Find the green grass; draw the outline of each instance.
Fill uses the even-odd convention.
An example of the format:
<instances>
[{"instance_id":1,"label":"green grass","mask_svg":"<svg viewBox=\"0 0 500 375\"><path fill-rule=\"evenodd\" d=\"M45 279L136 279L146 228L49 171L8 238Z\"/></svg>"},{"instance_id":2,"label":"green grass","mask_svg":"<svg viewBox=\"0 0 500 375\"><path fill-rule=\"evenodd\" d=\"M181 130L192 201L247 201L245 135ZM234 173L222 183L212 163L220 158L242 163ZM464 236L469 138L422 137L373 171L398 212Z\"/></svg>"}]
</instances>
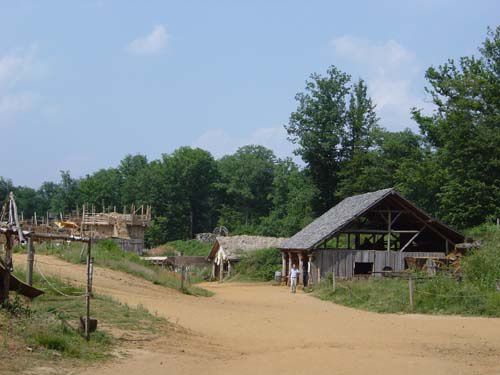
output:
<instances>
[{"instance_id":1,"label":"green grass","mask_svg":"<svg viewBox=\"0 0 500 375\"><path fill-rule=\"evenodd\" d=\"M468 315L475 316L479 315L500 317L500 293L492 290L486 291L479 288L473 284L464 282L459 283L454 279L447 276L437 276L431 279L421 280L415 280L414 309L410 310L408 281L400 279L380 278L381 279L372 278L365 280L337 281L337 286L334 292L331 283L331 276L314 288L313 295L323 300L332 301L336 303L355 308L382 313L406 313L447 314Z\"/></svg>"},{"instance_id":2,"label":"green grass","mask_svg":"<svg viewBox=\"0 0 500 375\"><path fill-rule=\"evenodd\" d=\"M153 266L142 260L137 254L121 250L117 244L111 240L102 240L92 246L92 255L96 265L131 274L135 276L143 278L155 284L179 290L186 294L197 296L210 296L214 293L194 285L186 285L181 290L181 281L179 275L156 266ZM62 244L58 247L53 244L44 244L36 246L37 253L49 254L57 256L71 263L81 263L85 262L86 249L84 245L76 243L70 244Z\"/></svg>"},{"instance_id":3,"label":"green grass","mask_svg":"<svg viewBox=\"0 0 500 375\"><path fill-rule=\"evenodd\" d=\"M84 315L85 307L84 290L69 284L58 278L48 277L48 282L35 272L33 279L35 287L44 290L44 294L30 301L13 293L9 305L0 310L0 336L4 351L10 352L10 356L3 356L2 365L6 372L18 373L27 368L34 368L45 363L52 366L56 358L64 363L79 364L83 362L92 362L109 358L113 349L121 345L122 334L150 337L154 334L166 334L170 325L165 319L153 315L139 305L136 309L105 296L95 295L91 300L91 317L98 319L98 330L92 334L88 343L77 330L79 325L79 317ZM24 276L24 270L18 268L15 273L21 280ZM70 297L62 295L54 289L62 292Z\"/></svg>"},{"instance_id":4,"label":"green grass","mask_svg":"<svg viewBox=\"0 0 500 375\"><path fill-rule=\"evenodd\" d=\"M165 249L162 255L176 255L176 253L181 253L185 256L208 256L213 245L209 244L203 243L197 240L189 240L185 241L181 240L175 240L167 243L161 246Z\"/></svg>"},{"instance_id":5,"label":"green grass","mask_svg":"<svg viewBox=\"0 0 500 375\"><path fill-rule=\"evenodd\" d=\"M282 261L281 254L278 249L272 248L267 249L261 249L246 253L245 253L243 257L235 266L234 274L232 278L233 281L270 281L274 279L275 271L280 270Z\"/></svg>"},{"instance_id":6,"label":"green grass","mask_svg":"<svg viewBox=\"0 0 500 375\"><path fill-rule=\"evenodd\" d=\"M414 307L413 312L435 314L449 314L500 317L500 292L496 290L496 283L500 278L500 230L493 225L486 224L468 231L473 238L482 240L482 247L468 255L462 261L462 274L460 280L443 271L433 278L423 278L415 281ZM337 288L333 292L331 274L328 278L314 288L313 295L321 299L335 302L346 306L384 313L410 313L408 280L381 278L371 278L367 280L337 281Z\"/></svg>"}]
</instances>

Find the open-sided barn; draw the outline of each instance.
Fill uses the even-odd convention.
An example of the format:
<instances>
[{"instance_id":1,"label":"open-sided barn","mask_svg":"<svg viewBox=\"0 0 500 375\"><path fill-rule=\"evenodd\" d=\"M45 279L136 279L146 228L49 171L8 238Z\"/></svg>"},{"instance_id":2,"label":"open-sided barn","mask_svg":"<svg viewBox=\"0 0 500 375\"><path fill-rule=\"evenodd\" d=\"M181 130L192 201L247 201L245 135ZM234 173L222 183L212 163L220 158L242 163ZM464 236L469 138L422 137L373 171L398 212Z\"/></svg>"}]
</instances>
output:
<instances>
[{"instance_id":1,"label":"open-sided barn","mask_svg":"<svg viewBox=\"0 0 500 375\"><path fill-rule=\"evenodd\" d=\"M301 271L300 283L306 284L317 282L328 273L334 272L338 278L350 278L354 276L376 274L386 271L403 271L408 265L405 259L411 257L413 261L444 258L448 252L452 250L457 243L463 242L464 236L446 225L432 218L393 189L391 188L346 198L279 246L282 253L282 275L288 275L292 264L296 264Z\"/></svg>"}]
</instances>

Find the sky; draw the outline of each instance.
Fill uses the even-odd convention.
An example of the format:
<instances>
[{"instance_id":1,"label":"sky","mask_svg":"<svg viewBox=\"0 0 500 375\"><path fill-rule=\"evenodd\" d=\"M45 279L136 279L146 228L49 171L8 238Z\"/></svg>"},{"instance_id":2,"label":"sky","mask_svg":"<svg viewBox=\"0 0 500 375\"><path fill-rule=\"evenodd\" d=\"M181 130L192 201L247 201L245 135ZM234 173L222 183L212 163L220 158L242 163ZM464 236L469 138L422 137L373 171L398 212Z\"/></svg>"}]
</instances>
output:
<instances>
[{"instance_id":1,"label":"sky","mask_svg":"<svg viewBox=\"0 0 500 375\"><path fill-rule=\"evenodd\" d=\"M218 158L246 144L261 144L274 150L278 157L292 156L294 147L288 140L283 126L296 108L295 94L303 90L308 76L314 72L322 74L332 64L352 75L353 79L363 78L376 105L381 126L394 131L408 128L419 131L410 116L410 107L432 111L432 105L424 90L426 68L444 63L447 59L474 54L485 38L488 26L495 27L499 22L500 4L498 0L454 1L450 0L380 1L234 1L116 1L98 0L76 1L0 1L0 175L17 184L38 188L43 181L59 181L60 170L69 170L73 177L82 177L99 169L117 166L126 154L145 154L151 161L182 146L202 147Z\"/></svg>"}]
</instances>

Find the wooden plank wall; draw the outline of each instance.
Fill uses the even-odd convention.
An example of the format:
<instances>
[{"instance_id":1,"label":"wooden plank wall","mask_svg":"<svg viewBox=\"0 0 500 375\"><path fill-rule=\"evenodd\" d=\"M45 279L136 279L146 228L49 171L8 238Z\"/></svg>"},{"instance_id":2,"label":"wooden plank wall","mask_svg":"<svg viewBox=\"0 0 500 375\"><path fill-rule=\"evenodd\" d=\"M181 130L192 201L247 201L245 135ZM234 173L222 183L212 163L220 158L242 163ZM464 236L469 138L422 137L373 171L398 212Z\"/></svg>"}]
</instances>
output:
<instances>
[{"instance_id":1,"label":"wooden plank wall","mask_svg":"<svg viewBox=\"0 0 500 375\"><path fill-rule=\"evenodd\" d=\"M124 251L138 253L136 254L142 255L142 254L144 250L144 240L140 239L128 239L116 238L112 238Z\"/></svg>"},{"instance_id":2,"label":"wooden plank wall","mask_svg":"<svg viewBox=\"0 0 500 375\"><path fill-rule=\"evenodd\" d=\"M314 258L311 267L311 274L314 282L317 282L318 272L321 278L333 271L338 278L352 278L354 275L354 270L355 262L365 262L374 264L373 272L381 272L386 267L391 267L393 271L403 271L405 267L404 257L418 257L441 258L445 258L445 253L439 252L406 252L365 250L348 250L326 249L318 249L313 252Z\"/></svg>"}]
</instances>

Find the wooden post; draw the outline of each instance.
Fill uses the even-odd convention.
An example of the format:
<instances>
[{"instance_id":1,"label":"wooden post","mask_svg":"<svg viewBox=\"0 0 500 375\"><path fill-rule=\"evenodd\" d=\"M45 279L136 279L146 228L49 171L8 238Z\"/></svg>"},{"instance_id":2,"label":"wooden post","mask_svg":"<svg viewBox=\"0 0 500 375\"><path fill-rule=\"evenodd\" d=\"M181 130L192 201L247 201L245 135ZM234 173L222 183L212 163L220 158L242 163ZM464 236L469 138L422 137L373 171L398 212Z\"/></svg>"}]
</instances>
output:
<instances>
[{"instance_id":1,"label":"wooden post","mask_svg":"<svg viewBox=\"0 0 500 375\"><path fill-rule=\"evenodd\" d=\"M311 285L311 287L314 283L314 279L311 272L312 268L311 266L313 257L312 254L309 254L308 257L308 285Z\"/></svg>"},{"instance_id":2,"label":"wooden post","mask_svg":"<svg viewBox=\"0 0 500 375\"><path fill-rule=\"evenodd\" d=\"M414 307L414 288L412 276L410 275L408 280L409 292L409 297L410 311L413 311Z\"/></svg>"},{"instance_id":3,"label":"wooden post","mask_svg":"<svg viewBox=\"0 0 500 375\"><path fill-rule=\"evenodd\" d=\"M6 241L4 248L5 248L5 271L3 275L3 289L0 296L0 302L3 304L7 303L9 299L10 279L11 270L12 264L12 237L11 233L5 233Z\"/></svg>"},{"instance_id":4,"label":"wooden post","mask_svg":"<svg viewBox=\"0 0 500 375\"><path fill-rule=\"evenodd\" d=\"M336 280L335 273L336 272L332 271L332 289L334 293L336 289Z\"/></svg>"},{"instance_id":5,"label":"wooden post","mask_svg":"<svg viewBox=\"0 0 500 375\"><path fill-rule=\"evenodd\" d=\"M85 338L88 342L90 338L90 296L92 287L91 286L91 280L92 282L91 273L91 245L92 241L90 238L88 242L87 253L87 275L86 298L86 306L85 329Z\"/></svg>"},{"instance_id":6,"label":"wooden post","mask_svg":"<svg viewBox=\"0 0 500 375\"><path fill-rule=\"evenodd\" d=\"M220 258L219 271L219 282L223 282L223 275L224 261L222 257Z\"/></svg>"},{"instance_id":7,"label":"wooden post","mask_svg":"<svg viewBox=\"0 0 500 375\"><path fill-rule=\"evenodd\" d=\"M35 252L34 243L33 245L33 240L30 236L30 238L28 238L28 243L27 264L27 270L26 281L28 285L32 286L33 276L33 267Z\"/></svg>"},{"instance_id":8,"label":"wooden post","mask_svg":"<svg viewBox=\"0 0 500 375\"><path fill-rule=\"evenodd\" d=\"M282 251L282 274L281 281L284 280L285 280L286 274L286 257L285 252Z\"/></svg>"},{"instance_id":9,"label":"wooden post","mask_svg":"<svg viewBox=\"0 0 500 375\"><path fill-rule=\"evenodd\" d=\"M90 281L89 286L90 294L92 297L93 289L93 267L94 259L95 258L91 257L90 262Z\"/></svg>"},{"instance_id":10,"label":"wooden post","mask_svg":"<svg viewBox=\"0 0 500 375\"><path fill-rule=\"evenodd\" d=\"M299 285L303 285L303 266L302 253L301 255L299 252L298 257L299 262L298 267L300 277L298 278L297 283Z\"/></svg>"},{"instance_id":11,"label":"wooden post","mask_svg":"<svg viewBox=\"0 0 500 375\"><path fill-rule=\"evenodd\" d=\"M185 276L185 267L183 264L181 267L181 286L180 288L182 292L184 290Z\"/></svg>"},{"instance_id":12,"label":"wooden post","mask_svg":"<svg viewBox=\"0 0 500 375\"><path fill-rule=\"evenodd\" d=\"M391 212L389 209L388 216L388 232L387 247L387 251L390 251L391 245Z\"/></svg>"}]
</instances>

